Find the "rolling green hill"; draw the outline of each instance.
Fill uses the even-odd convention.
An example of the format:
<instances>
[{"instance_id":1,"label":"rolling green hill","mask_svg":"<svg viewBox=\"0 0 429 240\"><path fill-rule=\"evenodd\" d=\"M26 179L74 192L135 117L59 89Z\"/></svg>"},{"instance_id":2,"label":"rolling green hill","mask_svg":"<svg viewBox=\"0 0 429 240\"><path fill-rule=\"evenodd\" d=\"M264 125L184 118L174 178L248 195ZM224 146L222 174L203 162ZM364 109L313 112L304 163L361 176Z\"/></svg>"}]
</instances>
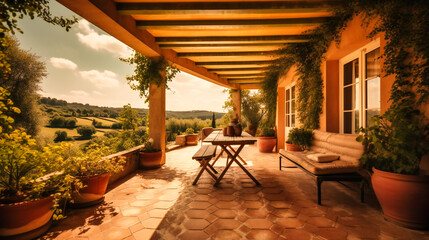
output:
<instances>
[{"instance_id":1,"label":"rolling green hill","mask_svg":"<svg viewBox=\"0 0 429 240\"><path fill-rule=\"evenodd\" d=\"M123 108L105 107L95 106L87 104L77 103L69 103L64 100L58 100L60 99L42 97L39 101L42 111L46 113L50 117L57 115L67 117L75 116L76 117L95 117L103 119L109 121L113 122L118 117L120 112ZM198 118L203 120L212 118L212 112L203 110L195 110L191 111L166 111L166 115L167 119L171 118L184 119L189 119ZM148 109L135 108L139 112L140 117L145 117L148 113ZM225 113L215 112L216 119L220 119Z\"/></svg>"}]
</instances>

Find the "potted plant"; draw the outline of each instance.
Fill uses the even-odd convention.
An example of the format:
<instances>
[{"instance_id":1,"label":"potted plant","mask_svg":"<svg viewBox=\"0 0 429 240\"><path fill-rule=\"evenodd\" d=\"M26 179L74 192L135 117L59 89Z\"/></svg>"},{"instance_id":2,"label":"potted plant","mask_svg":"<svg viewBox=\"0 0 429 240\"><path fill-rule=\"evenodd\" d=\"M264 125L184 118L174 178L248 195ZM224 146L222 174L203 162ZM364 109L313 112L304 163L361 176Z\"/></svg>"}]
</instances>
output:
<instances>
[{"instance_id":1,"label":"potted plant","mask_svg":"<svg viewBox=\"0 0 429 240\"><path fill-rule=\"evenodd\" d=\"M70 195L71 185L74 181L73 177L61 172L61 155L57 153L64 149L60 146L49 145L41 151L36 150L36 142L21 129L17 129L9 133L3 133L0 139L0 238L15 238L32 239L44 233L50 227L52 215L55 220L62 218L63 211L60 207L61 203Z\"/></svg>"},{"instance_id":2,"label":"potted plant","mask_svg":"<svg viewBox=\"0 0 429 240\"><path fill-rule=\"evenodd\" d=\"M108 158L102 158L110 153L110 147L105 146L94 143L89 146L83 151L71 152L65 162L64 169L63 170L80 181L77 183L73 184L73 188L71 205L75 207L87 207L98 203L104 200L104 195L106 191L109 179L112 174L121 171L125 162L124 157Z\"/></svg>"},{"instance_id":3,"label":"potted plant","mask_svg":"<svg viewBox=\"0 0 429 240\"><path fill-rule=\"evenodd\" d=\"M257 142L259 152L269 153L273 152L274 147L276 146L276 142L277 140L275 134L275 130L272 128L265 127L265 129L264 127L259 135L258 133Z\"/></svg>"},{"instance_id":4,"label":"potted plant","mask_svg":"<svg viewBox=\"0 0 429 240\"><path fill-rule=\"evenodd\" d=\"M61 171L61 154L64 149L62 144L58 146L50 145L46 146L41 152L36 149L36 141L22 129L14 129L12 125L14 119L9 116L11 112L19 113L20 109L13 107L12 101L8 99L9 93L0 86L0 239L32 239L38 237L48 230L51 224L51 219L57 220L62 218L63 211L60 207L63 202L70 196L71 185L75 179Z\"/></svg>"},{"instance_id":5,"label":"potted plant","mask_svg":"<svg viewBox=\"0 0 429 240\"><path fill-rule=\"evenodd\" d=\"M286 142L286 149L289 151L302 151L308 149L311 145L313 134L311 130L309 130L302 128L294 128L289 132L288 136L288 140Z\"/></svg>"},{"instance_id":6,"label":"potted plant","mask_svg":"<svg viewBox=\"0 0 429 240\"><path fill-rule=\"evenodd\" d=\"M144 145L144 146L140 152L140 167L144 169L155 169L160 167L163 165L162 160L162 151L153 147L153 140L151 137Z\"/></svg>"},{"instance_id":7,"label":"potted plant","mask_svg":"<svg viewBox=\"0 0 429 240\"><path fill-rule=\"evenodd\" d=\"M248 128L247 132L253 136L255 137L258 126L266 112L263 108L261 104L261 98L260 94L258 94L250 95L249 91L243 90L242 91L242 101L241 105L242 113L243 117L247 120L248 124Z\"/></svg>"},{"instance_id":8,"label":"potted plant","mask_svg":"<svg viewBox=\"0 0 429 240\"><path fill-rule=\"evenodd\" d=\"M371 120L375 123L366 129L360 129L364 133L356 139L363 143L365 151L360 160L368 170L372 172L371 180L374 191L382 208L385 218L407 227L422 229L429 228L429 176L420 173L419 168L420 162L423 156L429 152L429 126L425 124L424 117L419 111L406 107L401 108L391 108L386 113L381 116L376 116Z\"/></svg>"},{"instance_id":9,"label":"potted plant","mask_svg":"<svg viewBox=\"0 0 429 240\"><path fill-rule=\"evenodd\" d=\"M186 136L186 145L198 145L198 134L194 134L194 129L192 128L187 128L185 132Z\"/></svg>"}]
</instances>

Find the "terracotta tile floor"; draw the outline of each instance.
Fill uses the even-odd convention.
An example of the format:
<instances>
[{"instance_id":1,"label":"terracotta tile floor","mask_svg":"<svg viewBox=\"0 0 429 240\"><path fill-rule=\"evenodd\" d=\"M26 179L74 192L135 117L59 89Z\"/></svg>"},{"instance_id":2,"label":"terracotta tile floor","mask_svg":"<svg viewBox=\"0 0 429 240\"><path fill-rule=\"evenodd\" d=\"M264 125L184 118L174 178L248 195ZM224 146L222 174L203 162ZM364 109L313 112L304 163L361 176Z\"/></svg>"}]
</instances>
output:
<instances>
[{"instance_id":1,"label":"terracotta tile floor","mask_svg":"<svg viewBox=\"0 0 429 240\"><path fill-rule=\"evenodd\" d=\"M316 205L316 188L312 178L296 168L278 170L278 154L263 154L258 152L256 146L246 146L241 154L248 162L250 171L261 182L262 186L256 186L239 167L233 166L225 176L219 187L214 187L212 178L206 172L195 187L192 182L200 164L190 159L200 146L195 146L167 152L167 164L160 169L154 170L140 170L110 187L103 204L91 208L70 210L68 218L54 224L50 231L42 238L49 239L188 239L196 240L201 239L339 239L429 239L429 232L406 229L384 220L374 195L368 189L366 203L360 203L358 185L343 186L337 183L323 182L323 206ZM226 159L220 158L217 168L221 169Z\"/></svg>"}]
</instances>

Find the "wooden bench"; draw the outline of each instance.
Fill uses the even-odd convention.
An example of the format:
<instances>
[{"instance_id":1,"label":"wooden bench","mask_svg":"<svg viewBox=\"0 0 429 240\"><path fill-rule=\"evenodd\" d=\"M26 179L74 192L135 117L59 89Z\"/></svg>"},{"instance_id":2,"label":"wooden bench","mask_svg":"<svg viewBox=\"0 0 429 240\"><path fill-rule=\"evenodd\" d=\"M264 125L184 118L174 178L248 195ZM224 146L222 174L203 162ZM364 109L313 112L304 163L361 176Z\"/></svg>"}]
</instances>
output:
<instances>
[{"instance_id":1,"label":"wooden bench","mask_svg":"<svg viewBox=\"0 0 429 240\"><path fill-rule=\"evenodd\" d=\"M321 205L321 186L323 181L336 181L341 183L342 181L361 182L361 202L364 202L364 191L365 179L359 174L360 166L359 158L363 153L363 145L355 140L358 135L346 134L340 134L324 132L315 130L313 134L313 141L310 151L302 152L294 152L283 150L283 149L279 151L279 167L282 171L282 158L285 158L294 164L316 180L318 204ZM328 163L319 163L307 158L307 154L313 154L316 153L326 153L339 155L339 159Z\"/></svg>"},{"instance_id":2,"label":"wooden bench","mask_svg":"<svg viewBox=\"0 0 429 240\"><path fill-rule=\"evenodd\" d=\"M210 160L216 155L216 152L217 146L211 145L202 145L200 149L193 155L192 159L196 160L200 162L201 169L199 173L197 175L193 183L194 186L198 181L204 171L207 171L216 181L218 176L214 175L218 172L213 168L213 166L209 164Z\"/></svg>"}]
</instances>

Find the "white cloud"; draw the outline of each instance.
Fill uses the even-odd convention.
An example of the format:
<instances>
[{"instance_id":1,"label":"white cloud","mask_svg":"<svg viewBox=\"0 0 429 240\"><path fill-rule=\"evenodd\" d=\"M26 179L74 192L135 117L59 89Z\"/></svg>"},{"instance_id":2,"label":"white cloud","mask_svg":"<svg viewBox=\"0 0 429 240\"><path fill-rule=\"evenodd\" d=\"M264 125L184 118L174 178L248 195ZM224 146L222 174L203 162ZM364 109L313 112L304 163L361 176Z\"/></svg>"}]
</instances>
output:
<instances>
[{"instance_id":1,"label":"white cloud","mask_svg":"<svg viewBox=\"0 0 429 240\"><path fill-rule=\"evenodd\" d=\"M79 71L80 76L84 79L94 84L97 88L101 89L106 88L111 88L118 87L119 85L119 80L117 79L118 75L113 72L106 70L105 71L101 72L97 70L91 70L89 71Z\"/></svg>"},{"instance_id":2,"label":"white cloud","mask_svg":"<svg viewBox=\"0 0 429 240\"><path fill-rule=\"evenodd\" d=\"M103 96L104 94L98 91L94 91L96 90L92 91L92 93L99 96Z\"/></svg>"},{"instance_id":3,"label":"white cloud","mask_svg":"<svg viewBox=\"0 0 429 240\"><path fill-rule=\"evenodd\" d=\"M116 55L117 56L125 58L129 57L132 53L132 51L129 47L113 37L109 35L105 34L100 34L96 32L92 27L91 29L90 23L86 20L83 19L78 22L77 27L78 25L78 31L77 35L80 42L89 47L93 49L98 51L102 50L107 51Z\"/></svg>"},{"instance_id":4,"label":"white cloud","mask_svg":"<svg viewBox=\"0 0 429 240\"><path fill-rule=\"evenodd\" d=\"M90 95L86 92L81 90L71 90L70 92L73 96L78 97L84 97L84 98L89 96Z\"/></svg>"},{"instance_id":5,"label":"white cloud","mask_svg":"<svg viewBox=\"0 0 429 240\"><path fill-rule=\"evenodd\" d=\"M55 68L64 69L74 70L77 68L77 64L76 64L72 61L64 58L60 58L52 57L50 58L50 62Z\"/></svg>"}]
</instances>

